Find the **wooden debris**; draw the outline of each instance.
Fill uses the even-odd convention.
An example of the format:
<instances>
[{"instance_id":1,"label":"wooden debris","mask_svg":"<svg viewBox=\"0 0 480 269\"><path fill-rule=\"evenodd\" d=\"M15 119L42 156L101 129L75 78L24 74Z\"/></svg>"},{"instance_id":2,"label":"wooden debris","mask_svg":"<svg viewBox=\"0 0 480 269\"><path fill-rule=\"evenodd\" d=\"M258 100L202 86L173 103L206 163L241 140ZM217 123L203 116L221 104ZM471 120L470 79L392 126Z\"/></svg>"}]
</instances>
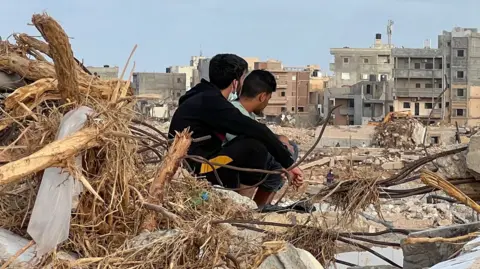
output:
<instances>
[{"instance_id":1,"label":"wooden debris","mask_svg":"<svg viewBox=\"0 0 480 269\"><path fill-rule=\"evenodd\" d=\"M460 202L472 208L478 213L480 213L480 205L479 205L455 186L449 182L439 175L433 172L428 170L423 170L421 176L421 180L425 184L444 191L446 193L456 199Z\"/></svg>"},{"instance_id":2,"label":"wooden debris","mask_svg":"<svg viewBox=\"0 0 480 269\"><path fill-rule=\"evenodd\" d=\"M58 89L63 99L76 101L80 99L76 68L77 64L74 59L70 43L65 32L59 24L51 17L45 14L39 15L37 14L33 16L32 21L49 45L50 53L54 63L55 73L57 74L58 84Z\"/></svg>"},{"instance_id":3,"label":"wooden debris","mask_svg":"<svg viewBox=\"0 0 480 269\"><path fill-rule=\"evenodd\" d=\"M10 163L0 166L0 185L8 184L32 174L38 172L51 166L61 165L63 161L82 152L82 151L99 145L99 130L95 127L90 127L82 130L61 140L54 141L38 151L26 157Z\"/></svg>"},{"instance_id":4,"label":"wooden debris","mask_svg":"<svg viewBox=\"0 0 480 269\"><path fill-rule=\"evenodd\" d=\"M191 142L191 134L189 130L185 130L181 133L178 132L173 143L169 149L167 154L161 164L157 174L150 187L149 192L150 197L146 200L149 204L160 204L163 200L163 194L165 187L171 180L175 174L182 160L186 155ZM155 230L157 224L156 215L152 213L146 217L142 227L146 230L151 231Z\"/></svg>"},{"instance_id":5,"label":"wooden debris","mask_svg":"<svg viewBox=\"0 0 480 269\"><path fill-rule=\"evenodd\" d=\"M409 244L430 243L459 243L459 241L463 241L470 240L470 239L478 237L480 233L476 232L472 233L470 233L466 235L459 236L451 238L436 237L432 238L424 237L417 238L411 237L406 238L403 242L403 244Z\"/></svg>"}]
</instances>

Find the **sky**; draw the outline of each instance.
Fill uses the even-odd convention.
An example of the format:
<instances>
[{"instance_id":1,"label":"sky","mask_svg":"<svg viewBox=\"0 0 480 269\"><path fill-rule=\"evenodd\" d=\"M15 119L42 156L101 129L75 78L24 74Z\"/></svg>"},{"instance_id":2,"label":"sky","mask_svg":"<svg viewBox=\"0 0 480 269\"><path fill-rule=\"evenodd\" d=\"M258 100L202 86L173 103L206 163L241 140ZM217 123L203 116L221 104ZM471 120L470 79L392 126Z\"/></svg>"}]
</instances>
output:
<instances>
[{"instance_id":1,"label":"sky","mask_svg":"<svg viewBox=\"0 0 480 269\"><path fill-rule=\"evenodd\" d=\"M373 44L375 33L382 33L383 41L387 43L386 26L389 19L394 21L392 41L396 46L422 47L425 39L432 39L432 46L436 46L438 34L455 26L480 28L480 1L476 0L289 0L141 0L134 1L117 0L0 0L0 37L5 38L14 32L25 32L32 35L40 35L30 24L33 13L47 12L61 24L71 38L71 43L76 57L83 60L86 65L99 66L106 64L123 68L134 45L139 45L133 57L138 72L165 72L165 68L172 65L188 65L192 55L199 55L201 50L204 56L212 56L218 53L233 53L246 57L281 60L285 66L303 66L309 64L319 64L324 71L328 71L328 65L332 59L328 49L335 47L367 47Z\"/></svg>"}]
</instances>

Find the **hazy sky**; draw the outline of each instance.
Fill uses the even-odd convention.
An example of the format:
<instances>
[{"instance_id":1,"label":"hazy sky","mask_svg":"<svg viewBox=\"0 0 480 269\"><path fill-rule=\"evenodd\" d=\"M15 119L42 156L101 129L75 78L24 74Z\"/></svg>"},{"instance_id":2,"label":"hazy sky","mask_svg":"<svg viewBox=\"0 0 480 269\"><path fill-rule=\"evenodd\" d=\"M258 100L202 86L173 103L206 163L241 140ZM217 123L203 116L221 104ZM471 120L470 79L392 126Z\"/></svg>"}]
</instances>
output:
<instances>
[{"instance_id":1,"label":"hazy sky","mask_svg":"<svg viewBox=\"0 0 480 269\"><path fill-rule=\"evenodd\" d=\"M386 43L386 26L388 19L394 20L393 43L398 46L420 47L427 38L432 39L432 45L436 46L437 35L443 30L451 30L454 26L471 27L480 27L480 0L474 0L287 0L139 0L135 1L113 0L0 0L0 35L4 38L13 32L25 32L38 35L36 29L29 24L33 13L47 12L61 23L72 38L71 42L76 56L88 65L101 65L106 64L123 66L134 44L139 44L134 57L138 71L163 71L169 65L188 65L191 55L198 55L201 47L205 56L211 56L217 53L230 52L245 56L280 59L288 66L297 66L309 64L320 64L325 71L331 59L329 47L367 47L373 43L375 32L381 32Z\"/></svg>"}]
</instances>

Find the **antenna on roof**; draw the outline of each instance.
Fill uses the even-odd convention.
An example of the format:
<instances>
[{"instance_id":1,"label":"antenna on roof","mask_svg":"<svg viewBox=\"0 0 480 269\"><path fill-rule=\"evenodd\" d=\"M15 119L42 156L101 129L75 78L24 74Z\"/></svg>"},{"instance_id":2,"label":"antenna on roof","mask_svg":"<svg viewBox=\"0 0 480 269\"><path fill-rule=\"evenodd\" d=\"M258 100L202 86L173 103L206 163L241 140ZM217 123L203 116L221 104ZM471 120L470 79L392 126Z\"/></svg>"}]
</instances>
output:
<instances>
[{"instance_id":1,"label":"antenna on roof","mask_svg":"<svg viewBox=\"0 0 480 269\"><path fill-rule=\"evenodd\" d=\"M391 47L392 43L392 39L393 27L394 21L392 20L388 20L387 28L388 42L389 47Z\"/></svg>"},{"instance_id":2,"label":"antenna on roof","mask_svg":"<svg viewBox=\"0 0 480 269\"><path fill-rule=\"evenodd\" d=\"M200 54L199 55L200 57L203 56L202 47L202 45L200 45Z\"/></svg>"}]
</instances>

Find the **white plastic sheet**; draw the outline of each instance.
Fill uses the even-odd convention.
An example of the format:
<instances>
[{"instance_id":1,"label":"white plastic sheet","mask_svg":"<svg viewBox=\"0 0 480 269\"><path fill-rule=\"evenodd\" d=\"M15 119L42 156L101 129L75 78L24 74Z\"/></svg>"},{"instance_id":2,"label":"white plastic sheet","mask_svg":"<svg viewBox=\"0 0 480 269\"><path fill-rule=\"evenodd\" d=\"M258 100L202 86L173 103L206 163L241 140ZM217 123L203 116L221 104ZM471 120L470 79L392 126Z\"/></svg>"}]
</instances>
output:
<instances>
[{"instance_id":1,"label":"white plastic sheet","mask_svg":"<svg viewBox=\"0 0 480 269\"><path fill-rule=\"evenodd\" d=\"M64 241L68 238L72 208L76 208L78 201L78 195L82 192L83 188L82 183L74 179L68 172L56 167L50 167L45 170L32 213L27 232L36 243L37 256L41 256L53 250L60 243ZM91 108L83 106L69 112L62 119L56 139L61 139L80 130L85 124L88 115L94 111ZM81 156L75 157L76 166L81 170Z\"/></svg>"}]
</instances>

